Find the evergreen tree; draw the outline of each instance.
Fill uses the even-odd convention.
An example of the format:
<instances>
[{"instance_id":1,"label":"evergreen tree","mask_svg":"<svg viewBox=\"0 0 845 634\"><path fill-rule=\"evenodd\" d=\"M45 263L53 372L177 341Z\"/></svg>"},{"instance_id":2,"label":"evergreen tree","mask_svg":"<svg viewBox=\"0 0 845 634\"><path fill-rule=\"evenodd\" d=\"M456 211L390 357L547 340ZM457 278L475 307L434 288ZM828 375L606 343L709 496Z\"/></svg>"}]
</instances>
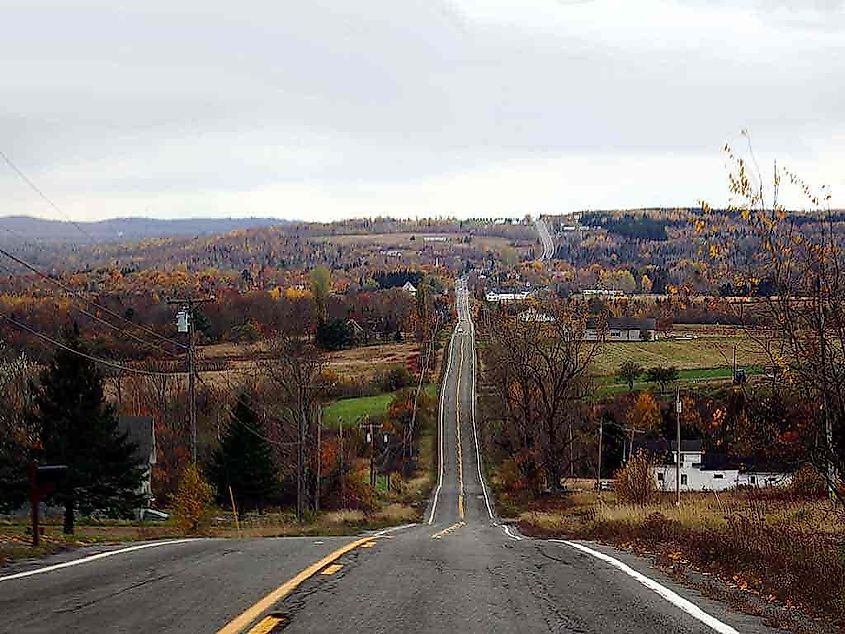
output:
<instances>
[{"instance_id":1,"label":"evergreen tree","mask_svg":"<svg viewBox=\"0 0 845 634\"><path fill-rule=\"evenodd\" d=\"M279 485L271 447L264 435L263 427L249 404L248 395L241 395L233 412L220 446L213 455L210 472L211 478L217 488L218 500L221 504L228 504L228 490L230 485L238 506L238 510L263 509L267 501L277 494Z\"/></svg>"},{"instance_id":2,"label":"evergreen tree","mask_svg":"<svg viewBox=\"0 0 845 634\"><path fill-rule=\"evenodd\" d=\"M34 401L35 411L34 425L39 434L41 447L35 454L42 464L60 464L68 466L62 485L48 500L65 506L64 532L70 534L74 527L74 510L89 513L95 510L123 517L143 504L143 496L138 493L144 470L134 455L136 448L118 429L116 411L105 400L101 376L93 362L71 351L83 352L83 346L79 339L78 330L75 326L73 332L65 339L69 350L59 349L50 364L41 374Z\"/></svg>"}]
</instances>

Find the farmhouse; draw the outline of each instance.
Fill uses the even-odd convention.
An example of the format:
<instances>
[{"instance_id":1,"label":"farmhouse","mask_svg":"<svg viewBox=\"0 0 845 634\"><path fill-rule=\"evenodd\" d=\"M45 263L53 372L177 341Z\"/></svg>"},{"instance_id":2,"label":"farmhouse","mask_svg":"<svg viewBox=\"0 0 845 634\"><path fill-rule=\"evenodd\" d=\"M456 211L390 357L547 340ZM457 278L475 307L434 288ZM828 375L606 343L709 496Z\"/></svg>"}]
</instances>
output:
<instances>
[{"instance_id":1,"label":"farmhouse","mask_svg":"<svg viewBox=\"0 0 845 634\"><path fill-rule=\"evenodd\" d=\"M600 330L596 322L588 321L584 339L596 341L600 339L611 342L616 341L651 341L656 339L656 319L651 318L641 319L625 318L612 318L608 319L605 331Z\"/></svg>"},{"instance_id":2,"label":"farmhouse","mask_svg":"<svg viewBox=\"0 0 845 634\"><path fill-rule=\"evenodd\" d=\"M752 458L744 459L730 458L722 454L705 453L701 440L682 440L680 455L680 491L718 491L731 489L741 486L768 487L788 484L792 477L788 469L782 466L764 465ZM677 443L662 439L639 444L638 448L644 450L657 458L660 462L652 468L658 489L665 492L676 491L676 467L678 456Z\"/></svg>"}]
</instances>

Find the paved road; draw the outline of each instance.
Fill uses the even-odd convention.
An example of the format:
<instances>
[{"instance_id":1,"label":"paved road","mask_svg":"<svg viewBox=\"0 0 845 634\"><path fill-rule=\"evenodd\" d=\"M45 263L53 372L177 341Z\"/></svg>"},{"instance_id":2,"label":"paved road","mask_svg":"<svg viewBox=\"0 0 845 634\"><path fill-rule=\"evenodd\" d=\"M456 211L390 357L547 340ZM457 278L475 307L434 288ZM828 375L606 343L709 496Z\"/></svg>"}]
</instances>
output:
<instances>
[{"instance_id":1,"label":"paved road","mask_svg":"<svg viewBox=\"0 0 845 634\"><path fill-rule=\"evenodd\" d=\"M535 221L535 227L537 230L543 245L543 251L541 257L542 260L548 260L552 258L555 252L554 243L545 221L541 218L537 218Z\"/></svg>"},{"instance_id":2,"label":"paved road","mask_svg":"<svg viewBox=\"0 0 845 634\"><path fill-rule=\"evenodd\" d=\"M635 557L592 545L571 544L523 538L494 520L479 466L473 412L475 366L474 335L464 288L458 285L459 320L452 337L441 404L441 465L438 484L423 523L368 538L296 538L253 540L202 540L151 547L23 578L0 580L0 630L7 632L182 632L247 631L324 632L563 632L594 633L637 632L770 632L757 619L739 614L673 584ZM25 571L44 564L40 563L20 567ZM241 621L225 625L246 611Z\"/></svg>"}]
</instances>

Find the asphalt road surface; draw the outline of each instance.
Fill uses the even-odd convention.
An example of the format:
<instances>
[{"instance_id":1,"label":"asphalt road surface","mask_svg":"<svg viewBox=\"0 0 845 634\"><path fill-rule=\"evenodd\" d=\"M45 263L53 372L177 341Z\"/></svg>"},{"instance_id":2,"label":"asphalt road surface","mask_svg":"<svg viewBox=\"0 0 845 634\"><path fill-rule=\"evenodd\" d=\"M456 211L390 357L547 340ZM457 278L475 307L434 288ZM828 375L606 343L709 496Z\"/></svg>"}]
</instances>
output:
<instances>
[{"instance_id":1,"label":"asphalt road surface","mask_svg":"<svg viewBox=\"0 0 845 634\"><path fill-rule=\"evenodd\" d=\"M638 558L597 545L527 539L496 521L478 459L473 403L475 376L474 334L463 286L458 284L459 320L452 336L440 406L440 464L438 482L423 523L357 538L206 539L165 543L91 559L91 548L0 571L0 630L4 632L509 632L645 633L666 632L772 632L759 621L672 583Z\"/></svg>"},{"instance_id":2,"label":"asphalt road surface","mask_svg":"<svg viewBox=\"0 0 845 634\"><path fill-rule=\"evenodd\" d=\"M542 218L535 219L535 227L537 230L543 245L543 251L541 257L542 260L547 260L552 258L555 252L553 240L546 224Z\"/></svg>"}]
</instances>

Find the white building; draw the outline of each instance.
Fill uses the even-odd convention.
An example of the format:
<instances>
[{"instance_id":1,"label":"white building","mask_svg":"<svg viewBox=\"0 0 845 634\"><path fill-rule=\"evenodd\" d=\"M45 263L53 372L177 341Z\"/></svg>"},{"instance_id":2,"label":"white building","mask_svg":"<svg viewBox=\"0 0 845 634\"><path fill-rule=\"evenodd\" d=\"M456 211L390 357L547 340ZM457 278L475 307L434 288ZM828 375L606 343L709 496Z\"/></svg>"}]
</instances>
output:
<instances>
[{"instance_id":1,"label":"white building","mask_svg":"<svg viewBox=\"0 0 845 634\"><path fill-rule=\"evenodd\" d=\"M594 341L600 339L607 342L622 341L652 341L657 338L656 319L652 318L641 319L625 318L609 318L605 330L601 330L596 322L588 322L585 332L585 339Z\"/></svg>"},{"instance_id":2,"label":"white building","mask_svg":"<svg viewBox=\"0 0 845 634\"><path fill-rule=\"evenodd\" d=\"M793 475L784 471L759 470L740 466L737 461L728 461L722 456L705 456L701 441L683 440L681 444L680 483L681 491L720 491L733 489L739 486L764 487L787 485L791 480ZM676 491L676 480L677 476L676 463L678 454L675 442L669 443L662 441L664 447L669 446L668 461L653 467L653 472L659 491L672 492Z\"/></svg>"},{"instance_id":3,"label":"white building","mask_svg":"<svg viewBox=\"0 0 845 634\"><path fill-rule=\"evenodd\" d=\"M524 302L531 297L530 291L511 292L488 291L485 295L486 301L494 303L519 303Z\"/></svg>"},{"instance_id":4,"label":"white building","mask_svg":"<svg viewBox=\"0 0 845 634\"><path fill-rule=\"evenodd\" d=\"M417 290L415 286L409 281L402 286L402 290L414 296L416 296L417 292Z\"/></svg>"}]
</instances>

